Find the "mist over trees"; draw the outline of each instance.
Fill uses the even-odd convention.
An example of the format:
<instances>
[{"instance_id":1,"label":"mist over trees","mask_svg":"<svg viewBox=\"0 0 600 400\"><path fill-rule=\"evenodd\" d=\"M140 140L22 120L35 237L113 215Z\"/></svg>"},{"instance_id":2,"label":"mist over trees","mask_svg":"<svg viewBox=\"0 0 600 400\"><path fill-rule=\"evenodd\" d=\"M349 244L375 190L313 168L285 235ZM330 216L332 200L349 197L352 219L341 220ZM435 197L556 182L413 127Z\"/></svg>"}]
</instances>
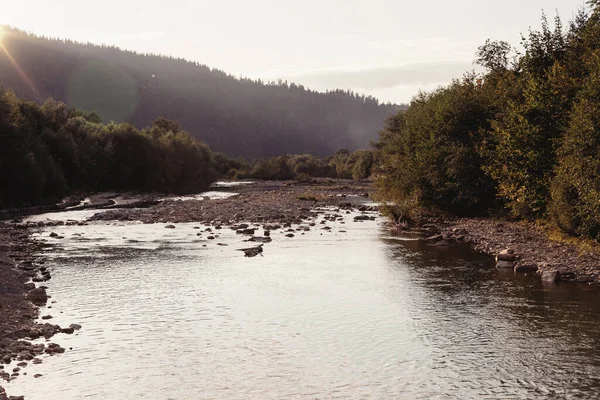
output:
<instances>
[{"instance_id":1,"label":"mist over trees","mask_svg":"<svg viewBox=\"0 0 600 400\"><path fill-rule=\"evenodd\" d=\"M380 159L378 184L383 197L396 203L394 215L413 219L425 210L434 210L462 215L487 215L507 210L513 217L525 219L547 219L565 231L575 235L600 240L600 74L600 7L597 2L591 2L592 8L589 12L581 11L565 30L559 17L551 24L543 17L541 30L529 32L523 39L524 54L515 53L508 43L487 41L479 50L477 62L488 70L484 75L468 74L446 87L415 97L407 110L388 119L377 146L380 151Z\"/></svg>"},{"instance_id":2,"label":"mist over trees","mask_svg":"<svg viewBox=\"0 0 600 400\"><path fill-rule=\"evenodd\" d=\"M221 71L181 59L132 52L110 47L37 37L17 30L8 30L1 40L6 51L0 50L0 85L15 91L18 96L42 103L49 97L64 102L70 107L97 112L104 122L129 122L139 128L149 125L160 116L179 122L184 129L209 145L213 150L223 152L231 156L275 156L288 153L310 153L325 156L341 148L355 149L368 147L370 141L376 139L383 120L398 110L398 106L379 103L376 99L341 90L319 93L288 82L266 82L235 78Z\"/></svg>"}]
</instances>

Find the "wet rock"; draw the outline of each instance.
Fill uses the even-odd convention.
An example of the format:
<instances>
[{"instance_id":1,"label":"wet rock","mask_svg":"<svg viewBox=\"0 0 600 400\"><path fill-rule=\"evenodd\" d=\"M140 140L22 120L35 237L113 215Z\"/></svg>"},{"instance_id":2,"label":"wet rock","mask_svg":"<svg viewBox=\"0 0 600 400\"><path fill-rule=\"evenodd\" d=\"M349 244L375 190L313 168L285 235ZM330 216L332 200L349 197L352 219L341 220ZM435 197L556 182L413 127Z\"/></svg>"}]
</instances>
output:
<instances>
[{"instance_id":1,"label":"wet rock","mask_svg":"<svg viewBox=\"0 0 600 400\"><path fill-rule=\"evenodd\" d=\"M36 286L35 283L31 282L29 283L24 284L24 289L28 291L30 291L34 289L35 289Z\"/></svg>"},{"instance_id":2,"label":"wet rock","mask_svg":"<svg viewBox=\"0 0 600 400\"><path fill-rule=\"evenodd\" d=\"M51 237L55 238L59 236L57 233L53 232L52 232L48 235Z\"/></svg>"},{"instance_id":3,"label":"wet rock","mask_svg":"<svg viewBox=\"0 0 600 400\"><path fill-rule=\"evenodd\" d=\"M215 238L215 236L208 236L207 239L210 240L214 240Z\"/></svg>"},{"instance_id":4,"label":"wet rock","mask_svg":"<svg viewBox=\"0 0 600 400\"><path fill-rule=\"evenodd\" d=\"M355 216L354 219L355 222L358 222L371 220L371 217L367 215L358 215L360 216Z\"/></svg>"},{"instance_id":5,"label":"wet rock","mask_svg":"<svg viewBox=\"0 0 600 400\"><path fill-rule=\"evenodd\" d=\"M69 327L74 329L75 330L79 330L83 327L81 325L77 324L70 324L70 326Z\"/></svg>"},{"instance_id":6,"label":"wet rock","mask_svg":"<svg viewBox=\"0 0 600 400\"><path fill-rule=\"evenodd\" d=\"M64 353L65 351L66 350L59 345L55 343L50 343L46 349L45 350L46 353L50 355Z\"/></svg>"},{"instance_id":7,"label":"wet rock","mask_svg":"<svg viewBox=\"0 0 600 400\"><path fill-rule=\"evenodd\" d=\"M285 237L292 238L296 236L292 233L289 233L284 236L287 236Z\"/></svg>"},{"instance_id":8,"label":"wet rock","mask_svg":"<svg viewBox=\"0 0 600 400\"><path fill-rule=\"evenodd\" d=\"M559 274L557 270L547 270L542 272L541 277L541 278L544 283L552 284L558 282L559 278Z\"/></svg>"},{"instance_id":9,"label":"wet rock","mask_svg":"<svg viewBox=\"0 0 600 400\"><path fill-rule=\"evenodd\" d=\"M166 225L165 228L168 229L176 229L176 226L171 224L170 225Z\"/></svg>"},{"instance_id":10,"label":"wet rock","mask_svg":"<svg viewBox=\"0 0 600 400\"><path fill-rule=\"evenodd\" d=\"M539 268L538 268L537 264L531 263L518 263L514 268L514 272L519 273L533 273L537 272Z\"/></svg>"},{"instance_id":11,"label":"wet rock","mask_svg":"<svg viewBox=\"0 0 600 400\"><path fill-rule=\"evenodd\" d=\"M46 315L41 317L43 321L44 320L48 320L54 318L50 315Z\"/></svg>"},{"instance_id":12,"label":"wet rock","mask_svg":"<svg viewBox=\"0 0 600 400\"><path fill-rule=\"evenodd\" d=\"M560 281L571 281L576 279L576 276L574 272L567 268L563 267L558 269L558 277Z\"/></svg>"},{"instance_id":13,"label":"wet rock","mask_svg":"<svg viewBox=\"0 0 600 400\"><path fill-rule=\"evenodd\" d=\"M438 241L435 245L437 247L446 247L450 246L450 242L449 242L446 240L440 240L442 241Z\"/></svg>"},{"instance_id":14,"label":"wet rock","mask_svg":"<svg viewBox=\"0 0 600 400\"><path fill-rule=\"evenodd\" d=\"M34 303L39 304L43 304L47 302L48 298L46 291L43 287L38 287L28 292L26 296L27 300L31 301Z\"/></svg>"},{"instance_id":15,"label":"wet rock","mask_svg":"<svg viewBox=\"0 0 600 400\"><path fill-rule=\"evenodd\" d=\"M244 252L246 257L254 257L263 252L263 244L260 245L256 247L240 249L239 250Z\"/></svg>"},{"instance_id":16,"label":"wet rock","mask_svg":"<svg viewBox=\"0 0 600 400\"><path fill-rule=\"evenodd\" d=\"M35 374L34 377L35 378L37 379L38 378L42 377L44 375L40 374Z\"/></svg>"},{"instance_id":17,"label":"wet rock","mask_svg":"<svg viewBox=\"0 0 600 400\"><path fill-rule=\"evenodd\" d=\"M574 279L574 282L579 283L587 283L594 282L594 278L595 277L591 276L583 275L585 276L580 276Z\"/></svg>"},{"instance_id":18,"label":"wet rock","mask_svg":"<svg viewBox=\"0 0 600 400\"><path fill-rule=\"evenodd\" d=\"M496 257L496 261L505 261L510 262L514 261L518 258L517 257L513 249L505 249L497 254Z\"/></svg>"},{"instance_id":19,"label":"wet rock","mask_svg":"<svg viewBox=\"0 0 600 400\"><path fill-rule=\"evenodd\" d=\"M254 236L249 239L245 241L248 242L253 242L264 243L268 243L272 242L272 238L270 237L260 237Z\"/></svg>"},{"instance_id":20,"label":"wet rock","mask_svg":"<svg viewBox=\"0 0 600 400\"><path fill-rule=\"evenodd\" d=\"M442 235L436 235L426 238L426 241L431 242L432 242L436 243L441 241L444 240Z\"/></svg>"},{"instance_id":21,"label":"wet rock","mask_svg":"<svg viewBox=\"0 0 600 400\"><path fill-rule=\"evenodd\" d=\"M507 269L514 269L515 265L513 262L509 261L498 261L496 265L496 268L502 269L506 268Z\"/></svg>"},{"instance_id":22,"label":"wet rock","mask_svg":"<svg viewBox=\"0 0 600 400\"><path fill-rule=\"evenodd\" d=\"M74 333L74 329L70 327L65 327L67 328L63 328L62 327L61 332L67 334L72 334Z\"/></svg>"}]
</instances>

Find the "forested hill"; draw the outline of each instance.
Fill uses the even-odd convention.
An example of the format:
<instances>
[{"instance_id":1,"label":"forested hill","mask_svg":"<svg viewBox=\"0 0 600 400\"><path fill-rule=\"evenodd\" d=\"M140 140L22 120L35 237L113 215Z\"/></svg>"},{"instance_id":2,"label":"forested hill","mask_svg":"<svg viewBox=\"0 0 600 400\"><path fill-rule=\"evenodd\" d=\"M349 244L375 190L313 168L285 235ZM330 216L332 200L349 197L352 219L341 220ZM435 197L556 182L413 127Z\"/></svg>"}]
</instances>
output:
<instances>
[{"instance_id":1,"label":"forested hill","mask_svg":"<svg viewBox=\"0 0 600 400\"><path fill-rule=\"evenodd\" d=\"M98 112L103 121L130 122L139 127L149 126L155 118L162 116L179 122L183 128L205 142L214 150L224 152L232 156L249 156L254 157L293 153L331 154L340 148L354 149L367 147L370 141L376 139L384 119L397 110L397 106L380 104L377 99L339 90L321 94L287 82L267 83L246 79L239 79L203 65L184 60L154 55L145 55L117 48L36 37L17 30L5 28L0 49L0 86L14 90L18 96L41 102L50 97L64 102L69 106Z\"/></svg>"}]
</instances>

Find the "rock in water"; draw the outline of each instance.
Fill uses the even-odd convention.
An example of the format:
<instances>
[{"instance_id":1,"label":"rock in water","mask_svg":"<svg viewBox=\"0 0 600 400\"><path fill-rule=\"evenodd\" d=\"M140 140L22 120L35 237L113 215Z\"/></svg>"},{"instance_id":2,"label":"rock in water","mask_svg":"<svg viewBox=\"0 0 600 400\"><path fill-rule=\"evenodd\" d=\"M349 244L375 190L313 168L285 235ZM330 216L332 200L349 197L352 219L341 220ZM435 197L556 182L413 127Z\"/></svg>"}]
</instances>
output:
<instances>
[{"instance_id":1,"label":"rock in water","mask_svg":"<svg viewBox=\"0 0 600 400\"><path fill-rule=\"evenodd\" d=\"M545 283L550 283L552 284L557 282L559 278L559 274L557 270L551 270L549 271L543 271L541 275L542 281Z\"/></svg>"},{"instance_id":2,"label":"rock in water","mask_svg":"<svg viewBox=\"0 0 600 400\"><path fill-rule=\"evenodd\" d=\"M536 272L538 271L538 267L536 264L530 263L528 264L518 264L514 267L514 271L517 273L525 273Z\"/></svg>"},{"instance_id":3,"label":"rock in water","mask_svg":"<svg viewBox=\"0 0 600 400\"><path fill-rule=\"evenodd\" d=\"M256 247L241 249L237 249L244 252L246 257L254 257L263 252L263 244L260 245Z\"/></svg>"},{"instance_id":4,"label":"rock in water","mask_svg":"<svg viewBox=\"0 0 600 400\"><path fill-rule=\"evenodd\" d=\"M514 264L513 262L507 261L498 261L496 267L497 268L507 268L513 269L515 265Z\"/></svg>"},{"instance_id":5,"label":"rock in water","mask_svg":"<svg viewBox=\"0 0 600 400\"><path fill-rule=\"evenodd\" d=\"M39 287L30 291L26 296L27 300L31 301L38 304L43 304L47 302L48 298L46 291L43 287Z\"/></svg>"}]
</instances>

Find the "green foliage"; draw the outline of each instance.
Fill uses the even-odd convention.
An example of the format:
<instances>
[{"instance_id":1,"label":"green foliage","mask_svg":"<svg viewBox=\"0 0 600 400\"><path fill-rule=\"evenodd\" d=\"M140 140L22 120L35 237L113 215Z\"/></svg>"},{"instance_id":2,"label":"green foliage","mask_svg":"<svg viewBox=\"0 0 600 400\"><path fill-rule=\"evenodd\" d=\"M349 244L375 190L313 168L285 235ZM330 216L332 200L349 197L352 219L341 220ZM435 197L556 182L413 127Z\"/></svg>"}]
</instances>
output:
<instances>
[{"instance_id":1,"label":"green foliage","mask_svg":"<svg viewBox=\"0 0 600 400\"><path fill-rule=\"evenodd\" d=\"M371 177L376 161L376 152L372 150L358 150L352 153L345 149L337 151L335 155L324 158L310 154L290 155L262 159L253 163L230 159L219 153L214 166L221 175L225 174L234 179L289 180L296 180L302 182L312 182L316 177L329 178L356 179L355 180L367 179Z\"/></svg>"},{"instance_id":2,"label":"green foliage","mask_svg":"<svg viewBox=\"0 0 600 400\"><path fill-rule=\"evenodd\" d=\"M476 215L482 213L495 213L505 208L516 218L549 219L568 233L600 240L600 93L600 15L597 1L591 1L591 12L579 12L566 31L557 17L552 28L543 15L541 31L531 31L522 41L525 52L510 59L511 48L508 43L487 41L479 50L476 61L488 71L480 76L468 76L446 87L414 98L408 110L389 119L380 135L377 182L382 200L387 202L388 213L398 220L416 215L425 210L443 211L461 215Z\"/></svg>"},{"instance_id":3,"label":"green foliage","mask_svg":"<svg viewBox=\"0 0 600 400\"><path fill-rule=\"evenodd\" d=\"M405 203L414 209L414 203L418 201L423 207L449 211L458 214L471 214L483 211L495 204L495 184L482 170L484 162L481 152L483 145L482 131L489 130L489 118L493 113L485 91L473 76L467 76L461 81L455 81L452 85L429 94L422 94L416 97L407 111L388 120L381 134L381 140L378 146L381 152L381 174L377 184L388 199L399 204Z\"/></svg>"},{"instance_id":4,"label":"green foliage","mask_svg":"<svg viewBox=\"0 0 600 400\"><path fill-rule=\"evenodd\" d=\"M0 95L0 207L18 207L54 201L74 190L98 191L103 190L135 190L183 193L204 190L217 176L214 157L208 147L181 130L178 124L162 119L158 120L151 128L140 130L127 123L101 125L97 114L67 108L63 103L50 99L41 106L18 99L13 93L2 89Z\"/></svg>"},{"instance_id":5,"label":"green foliage","mask_svg":"<svg viewBox=\"0 0 600 400\"><path fill-rule=\"evenodd\" d=\"M561 228L569 233L600 240L600 160L598 156L600 152L600 67L591 77L580 95L579 100L574 107L571 120L558 151L560 161L556 170L556 175L552 182L552 199L550 207L551 215L555 223Z\"/></svg>"}]
</instances>

